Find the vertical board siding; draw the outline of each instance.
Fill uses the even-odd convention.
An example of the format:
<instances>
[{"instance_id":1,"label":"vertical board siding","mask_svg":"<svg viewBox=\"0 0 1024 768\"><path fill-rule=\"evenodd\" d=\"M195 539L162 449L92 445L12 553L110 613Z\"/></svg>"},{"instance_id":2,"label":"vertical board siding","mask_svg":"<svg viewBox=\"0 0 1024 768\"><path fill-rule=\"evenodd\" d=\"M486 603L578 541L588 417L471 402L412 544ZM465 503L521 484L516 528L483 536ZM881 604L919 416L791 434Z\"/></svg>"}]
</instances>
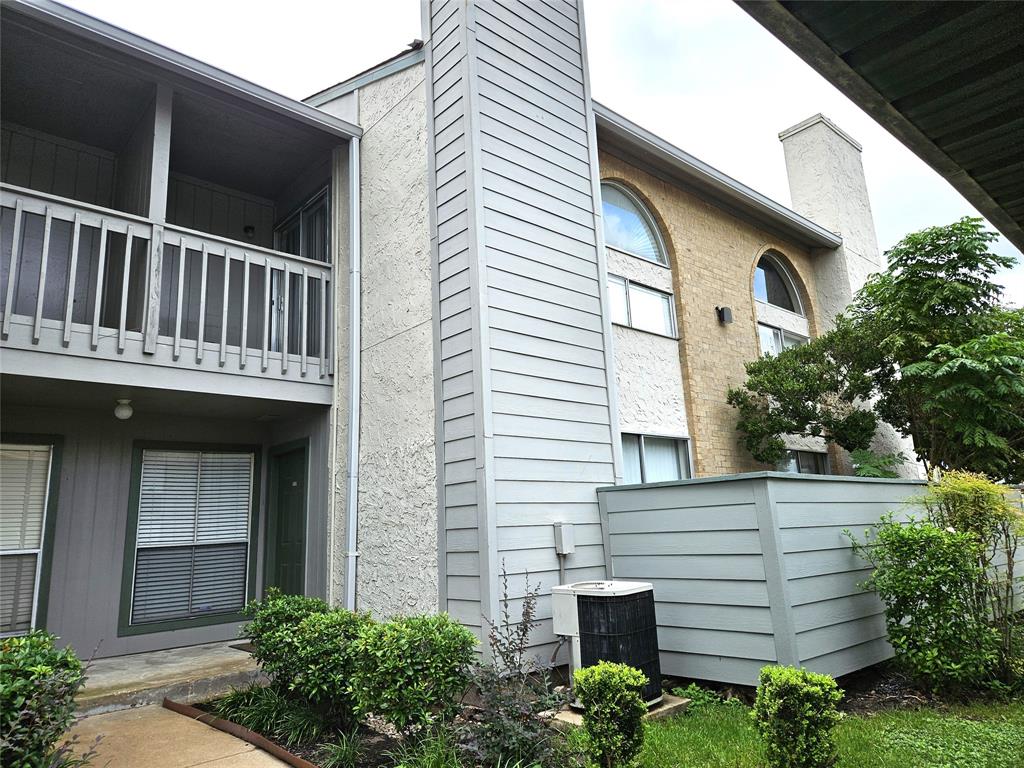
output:
<instances>
[{"instance_id":1,"label":"vertical board siding","mask_svg":"<svg viewBox=\"0 0 1024 768\"><path fill-rule=\"evenodd\" d=\"M492 619L500 610L500 572L508 573L512 614L520 609L527 576L547 594L560 578L552 528L555 522L574 522L577 549L566 561L566 580L604 577L606 567L595 488L615 482L613 406L609 392L608 343L604 321L594 182L597 163L578 7L570 2L559 10L524 0L477 0L473 2L430 2L426 5L428 90L433 108L432 175L438 290L439 425L445 440L440 463L449 610L469 624L472 609ZM550 601L546 596L537 606L541 626L531 639L538 650L552 645ZM472 582L462 571L473 564L481 569Z\"/></svg>"},{"instance_id":2,"label":"vertical board siding","mask_svg":"<svg viewBox=\"0 0 1024 768\"><path fill-rule=\"evenodd\" d=\"M117 159L114 153L47 134L5 121L0 131L0 180L6 183L105 207L113 207L114 182Z\"/></svg>"},{"instance_id":3,"label":"vertical board siding","mask_svg":"<svg viewBox=\"0 0 1024 768\"><path fill-rule=\"evenodd\" d=\"M167 220L171 224L190 229L198 230L267 248L274 248L273 234L275 217L275 207L272 201L175 173L170 176L168 183ZM251 239L245 231L246 226L254 226L255 232Z\"/></svg>"},{"instance_id":4,"label":"vertical board siding","mask_svg":"<svg viewBox=\"0 0 1024 768\"><path fill-rule=\"evenodd\" d=\"M859 535L889 512L904 518L913 510L908 501L922 492L922 483L756 473L722 478L604 489L600 493L614 577L654 583L663 670L669 674L750 685L756 684L760 667L781 658L775 647L795 649L796 663L837 677L891 657L892 650L887 641L883 606L878 597L860 587L870 574L870 566L852 552L847 529ZM764 542L778 542L777 554Z\"/></svg>"}]
</instances>

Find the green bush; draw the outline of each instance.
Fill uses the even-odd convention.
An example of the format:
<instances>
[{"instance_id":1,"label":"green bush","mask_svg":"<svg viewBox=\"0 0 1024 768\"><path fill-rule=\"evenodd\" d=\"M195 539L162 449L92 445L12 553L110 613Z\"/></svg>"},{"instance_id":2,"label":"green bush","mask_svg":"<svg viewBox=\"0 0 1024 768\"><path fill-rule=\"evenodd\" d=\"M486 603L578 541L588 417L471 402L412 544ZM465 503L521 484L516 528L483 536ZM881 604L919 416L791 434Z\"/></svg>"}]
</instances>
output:
<instances>
[{"instance_id":1,"label":"green bush","mask_svg":"<svg viewBox=\"0 0 1024 768\"><path fill-rule=\"evenodd\" d=\"M456 697L463 693L469 682L469 671L476 639L470 632L445 614L399 618L389 622L364 624L352 647L356 662L350 685L358 716L374 713L401 730L451 718L457 706Z\"/></svg>"},{"instance_id":2,"label":"green bush","mask_svg":"<svg viewBox=\"0 0 1024 768\"><path fill-rule=\"evenodd\" d=\"M212 710L215 715L290 746L305 745L319 740L330 729L330 724L320 711L305 701L287 696L276 687L253 684L247 687L233 690L227 695L213 704Z\"/></svg>"},{"instance_id":3,"label":"green bush","mask_svg":"<svg viewBox=\"0 0 1024 768\"><path fill-rule=\"evenodd\" d=\"M252 655L261 666L265 674L276 684L289 686L301 670L302 661L299 657L295 634L300 623L308 616L327 613L330 609L326 602L318 598L283 594L275 588L270 588L263 600L251 602L244 607L243 613L252 620L241 629L241 636L250 637L253 647Z\"/></svg>"},{"instance_id":4,"label":"green bush","mask_svg":"<svg viewBox=\"0 0 1024 768\"><path fill-rule=\"evenodd\" d=\"M320 706L332 721L345 728L353 726L354 703L349 687L356 664L354 642L363 628L371 623L369 615L339 609L328 613L318 613L307 616L294 631L297 667L296 674L290 685L290 690L308 701Z\"/></svg>"},{"instance_id":5,"label":"green bush","mask_svg":"<svg viewBox=\"0 0 1024 768\"><path fill-rule=\"evenodd\" d=\"M649 681L641 671L623 664L600 662L596 665L578 670L574 673L574 690L583 708L583 729L587 738L587 751L593 761L602 768L618 768L633 765L643 746L644 730L643 716L647 708L640 692Z\"/></svg>"},{"instance_id":6,"label":"green bush","mask_svg":"<svg viewBox=\"0 0 1024 768\"><path fill-rule=\"evenodd\" d=\"M3 765L10 768L42 768L67 762L71 759L57 748L57 743L74 720L74 697L84 680L82 664L72 649L56 649L54 636L40 630L26 635L4 638L0 643L0 752L3 756Z\"/></svg>"},{"instance_id":7,"label":"green bush","mask_svg":"<svg viewBox=\"0 0 1024 768\"><path fill-rule=\"evenodd\" d=\"M832 677L790 667L766 666L761 671L754 708L751 714L762 739L768 764L773 768L829 768L837 761L837 749L831 732L842 716L835 708L843 696Z\"/></svg>"},{"instance_id":8,"label":"green bush","mask_svg":"<svg viewBox=\"0 0 1024 768\"><path fill-rule=\"evenodd\" d=\"M932 690L945 691L982 686L993 679L999 660L999 632L989 623L986 609L978 604L977 588L985 574L979 565L979 545L972 534L939 527L929 521L913 520L903 523L887 515L876 529L875 538L869 545L857 544L856 549L874 564L874 571L864 586L875 591L885 604L887 632L897 660L917 682Z\"/></svg>"}]
</instances>

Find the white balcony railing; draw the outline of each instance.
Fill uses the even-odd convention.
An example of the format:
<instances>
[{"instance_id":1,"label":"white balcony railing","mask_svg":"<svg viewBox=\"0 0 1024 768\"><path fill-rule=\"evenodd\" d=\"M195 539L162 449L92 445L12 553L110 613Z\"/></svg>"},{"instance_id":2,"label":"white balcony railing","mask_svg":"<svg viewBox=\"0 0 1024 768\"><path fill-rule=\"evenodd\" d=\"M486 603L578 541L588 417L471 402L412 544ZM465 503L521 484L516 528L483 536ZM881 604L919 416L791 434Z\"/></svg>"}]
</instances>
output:
<instances>
[{"instance_id":1,"label":"white balcony railing","mask_svg":"<svg viewBox=\"0 0 1024 768\"><path fill-rule=\"evenodd\" d=\"M0 185L0 292L4 346L238 374L329 385L332 372L331 265L200 232L153 222L131 215L9 185Z\"/></svg>"}]
</instances>

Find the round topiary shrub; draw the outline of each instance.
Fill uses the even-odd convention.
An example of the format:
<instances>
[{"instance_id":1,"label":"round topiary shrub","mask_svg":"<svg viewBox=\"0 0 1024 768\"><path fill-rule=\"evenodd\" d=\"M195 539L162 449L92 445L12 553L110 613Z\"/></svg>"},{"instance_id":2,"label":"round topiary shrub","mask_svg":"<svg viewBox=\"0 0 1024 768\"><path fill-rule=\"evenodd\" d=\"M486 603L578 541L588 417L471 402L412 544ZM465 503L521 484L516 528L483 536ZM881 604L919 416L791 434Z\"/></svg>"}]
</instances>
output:
<instances>
[{"instance_id":1,"label":"round topiary shrub","mask_svg":"<svg viewBox=\"0 0 1024 768\"><path fill-rule=\"evenodd\" d=\"M830 768L837 761L837 749L832 737L832 730L842 717L836 708L843 694L830 676L791 667L777 666L762 667L752 715L762 740L768 764L773 768Z\"/></svg>"},{"instance_id":2,"label":"round topiary shrub","mask_svg":"<svg viewBox=\"0 0 1024 768\"><path fill-rule=\"evenodd\" d=\"M574 674L574 690L583 708L583 727L586 737L587 751L594 763L603 768L623 768L633 765L643 746L644 734L643 716L647 709L641 693L648 680L641 671L627 665L602 661L596 665L577 670Z\"/></svg>"}]
</instances>

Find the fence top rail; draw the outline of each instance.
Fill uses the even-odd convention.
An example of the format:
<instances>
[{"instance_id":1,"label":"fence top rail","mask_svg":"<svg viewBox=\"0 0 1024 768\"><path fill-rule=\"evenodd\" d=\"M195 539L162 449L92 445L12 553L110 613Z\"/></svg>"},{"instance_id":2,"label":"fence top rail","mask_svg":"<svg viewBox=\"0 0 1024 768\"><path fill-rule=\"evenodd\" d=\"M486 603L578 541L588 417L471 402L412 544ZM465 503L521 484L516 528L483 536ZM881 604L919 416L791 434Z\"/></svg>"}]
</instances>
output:
<instances>
[{"instance_id":1,"label":"fence top rail","mask_svg":"<svg viewBox=\"0 0 1024 768\"><path fill-rule=\"evenodd\" d=\"M627 484L598 487L595 491L602 493L645 489L650 488L697 485L714 483L747 481L768 478L789 481L868 483L875 484L907 484L924 486L928 483L924 480L908 478L874 478L840 475L819 475L774 471L757 471L752 472L651 483Z\"/></svg>"},{"instance_id":2,"label":"fence top rail","mask_svg":"<svg viewBox=\"0 0 1024 768\"><path fill-rule=\"evenodd\" d=\"M118 210L87 203L77 200L5 183L0 183L4 207L13 207L16 198L32 198L72 209L91 212L106 218L121 220L142 225L148 227L153 223L144 217Z\"/></svg>"}]
</instances>

